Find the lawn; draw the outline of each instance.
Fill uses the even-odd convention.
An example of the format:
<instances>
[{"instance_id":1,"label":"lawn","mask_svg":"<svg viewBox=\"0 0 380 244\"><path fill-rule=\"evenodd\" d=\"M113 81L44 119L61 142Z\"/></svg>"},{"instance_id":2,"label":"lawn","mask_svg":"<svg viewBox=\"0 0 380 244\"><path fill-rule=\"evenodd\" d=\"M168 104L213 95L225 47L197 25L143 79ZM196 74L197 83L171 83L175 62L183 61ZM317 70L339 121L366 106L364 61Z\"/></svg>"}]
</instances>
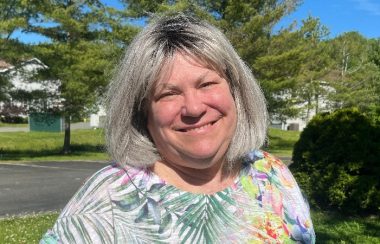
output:
<instances>
[{"instance_id":1,"label":"lawn","mask_svg":"<svg viewBox=\"0 0 380 244\"><path fill-rule=\"evenodd\" d=\"M317 243L359 243L367 244L380 243L380 217L349 217L330 212L313 211L312 213L315 230L317 238ZM4 219L0 219L0 243L37 243L45 232L52 227L58 215L57 213L43 213L45 214L32 215L21 217L15 217Z\"/></svg>"},{"instance_id":2,"label":"lawn","mask_svg":"<svg viewBox=\"0 0 380 244\"><path fill-rule=\"evenodd\" d=\"M104 149L104 139L103 130L97 129L99 130L75 130L71 131L71 153L63 156L61 153L64 137L64 133L54 132L4 132L0 133L0 161L17 161L22 160L26 161L45 160L107 160L107 156Z\"/></svg>"},{"instance_id":3,"label":"lawn","mask_svg":"<svg viewBox=\"0 0 380 244\"><path fill-rule=\"evenodd\" d=\"M64 133L52 132L0 132L0 161L13 161L60 160L107 160L108 158L104 148L104 137L103 130L99 129L97 130L75 130L71 131L71 153L67 155L62 155L61 152L63 143ZM299 139L299 132L289 131L282 131L278 129L269 129L269 147L263 149L279 156L291 157L293 144Z\"/></svg>"},{"instance_id":4,"label":"lawn","mask_svg":"<svg viewBox=\"0 0 380 244\"><path fill-rule=\"evenodd\" d=\"M28 124L20 124L10 123L6 123L0 122L0 127L28 127Z\"/></svg>"},{"instance_id":5,"label":"lawn","mask_svg":"<svg viewBox=\"0 0 380 244\"><path fill-rule=\"evenodd\" d=\"M292 155L293 148L294 144L298 141L300 135L300 131L284 131L279 129L271 128L270 128L268 133L269 145L268 147L264 147L263 149L279 157L291 157Z\"/></svg>"},{"instance_id":6,"label":"lawn","mask_svg":"<svg viewBox=\"0 0 380 244\"><path fill-rule=\"evenodd\" d=\"M58 213L45 213L39 214L29 215L21 217L13 217L2 219L0 219L0 243L15 244L28 243L38 243L42 236L48 229L52 227L54 223L58 216Z\"/></svg>"}]
</instances>

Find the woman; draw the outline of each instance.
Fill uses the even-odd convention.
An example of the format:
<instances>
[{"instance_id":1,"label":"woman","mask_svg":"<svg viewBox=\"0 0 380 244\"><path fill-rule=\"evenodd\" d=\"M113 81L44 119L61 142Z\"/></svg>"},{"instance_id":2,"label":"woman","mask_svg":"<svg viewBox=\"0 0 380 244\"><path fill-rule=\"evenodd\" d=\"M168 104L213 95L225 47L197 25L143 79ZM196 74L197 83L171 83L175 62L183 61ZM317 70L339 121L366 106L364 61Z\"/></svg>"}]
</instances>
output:
<instances>
[{"instance_id":1,"label":"woman","mask_svg":"<svg viewBox=\"0 0 380 244\"><path fill-rule=\"evenodd\" d=\"M44 237L41 243L135 243L245 243L249 242L268 243L298 242L315 243L315 237L308 208L293 177L286 167L277 159L264 152L257 150L265 139L267 115L264 97L249 69L239 57L221 32L209 24L180 14L161 18L150 24L137 36L129 47L121 63L116 76L110 86L107 103L108 107L107 139L109 152L116 163L97 172L79 191L64 209L53 228Z\"/></svg>"}]
</instances>

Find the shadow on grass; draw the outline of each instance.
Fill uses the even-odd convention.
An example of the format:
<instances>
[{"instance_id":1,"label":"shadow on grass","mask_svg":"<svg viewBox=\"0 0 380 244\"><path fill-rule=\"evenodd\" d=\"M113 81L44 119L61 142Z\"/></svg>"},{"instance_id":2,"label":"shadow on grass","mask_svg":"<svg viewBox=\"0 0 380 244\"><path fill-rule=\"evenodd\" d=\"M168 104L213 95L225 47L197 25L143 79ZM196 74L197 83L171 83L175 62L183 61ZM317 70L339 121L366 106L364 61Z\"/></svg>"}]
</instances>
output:
<instances>
[{"instance_id":1,"label":"shadow on grass","mask_svg":"<svg viewBox=\"0 0 380 244\"><path fill-rule=\"evenodd\" d=\"M62 147L58 147L53 149L39 150L27 149L29 150L10 150L4 149L6 150L0 148L0 160L7 160L11 161L13 160L17 161L26 158L35 158L39 157L58 156L78 156L82 155L86 153L98 153L105 152L105 146L101 144L96 145L84 144L72 144L70 147L71 152L67 154L62 154Z\"/></svg>"},{"instance_id":2,"label":"shadow on grass","mask_svg":"<svg viewBox=\"0 0 380 244\"><path fill-rule=\"evenodd\" d=\"M345 244L346 243L358 243L359 240L362 243L370 243L375 240L379 242L380 227L379 216L364 216L348 217L338 213L330 212L319 213L313 215L313 220L317 239L317 243L342 243L343 240Z\"/></svg>"}]
</instances>

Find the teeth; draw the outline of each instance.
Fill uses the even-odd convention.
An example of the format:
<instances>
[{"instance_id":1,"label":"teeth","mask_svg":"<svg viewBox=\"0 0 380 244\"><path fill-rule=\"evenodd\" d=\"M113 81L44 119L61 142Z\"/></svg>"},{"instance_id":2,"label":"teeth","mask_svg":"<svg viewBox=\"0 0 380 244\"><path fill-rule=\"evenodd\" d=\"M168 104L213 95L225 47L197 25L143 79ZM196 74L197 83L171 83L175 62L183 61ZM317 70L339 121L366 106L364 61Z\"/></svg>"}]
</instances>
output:
<instances>
[{"instance_id":1,"label":"teeth","mask_svg":"<svg viewBox=\"0 0 380 244\"><path fill-rule=\"evenodd\" d=\"M187 131L196 131L201 130L205 128L210 126L212 124L210 123L208 124L207 124L203 126L199 127L186 130Z\"/></svg>"}]
</instances>

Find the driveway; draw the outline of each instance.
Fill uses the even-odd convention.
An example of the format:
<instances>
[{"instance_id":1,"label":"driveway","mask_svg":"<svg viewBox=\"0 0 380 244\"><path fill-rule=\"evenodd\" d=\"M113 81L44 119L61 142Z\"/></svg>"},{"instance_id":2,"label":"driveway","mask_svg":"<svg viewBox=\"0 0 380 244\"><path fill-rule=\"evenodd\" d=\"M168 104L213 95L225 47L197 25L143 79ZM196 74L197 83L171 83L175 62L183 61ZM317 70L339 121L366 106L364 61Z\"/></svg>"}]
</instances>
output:
<instances>
[{"instance_id":1,"label":"driveway","mask_svg":"<svg viewBox=\"0 0 380 244\"><path fill-rule=\"evenodd\" d=\"M41 162L15 163L9 164L0 162L0 218L9 215L15 215L39 212L44 211L58 211L62 209L73 195L84 182L89 177L95 172L108 164L101 162Z\"/></svg>"}]
</instances>

